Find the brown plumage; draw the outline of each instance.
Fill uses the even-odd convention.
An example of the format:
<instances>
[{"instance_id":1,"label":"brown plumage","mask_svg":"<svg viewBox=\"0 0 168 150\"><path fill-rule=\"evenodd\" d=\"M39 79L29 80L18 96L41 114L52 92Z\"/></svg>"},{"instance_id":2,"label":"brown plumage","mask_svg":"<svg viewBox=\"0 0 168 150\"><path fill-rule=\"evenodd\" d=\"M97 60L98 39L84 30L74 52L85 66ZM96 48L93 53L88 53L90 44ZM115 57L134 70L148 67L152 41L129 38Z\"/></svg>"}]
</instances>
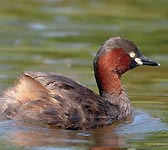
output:
<instances>
[{"instance_id":1,"label":"brown plumage","mask_svg":"<svg viewBox=\"0 0 168 150\"><path fill-rule=\"evenodd\" d=\"M131 114L132 108L129 100L125 92L122 87L120 79L121 75L128 70L134 68L142 63L145 65L150 65L157 66L158 64L142 56L135 45L131 42L127 40L119 38L110 38L100 49L97 54L94 60L94 67L95 75L99 90L100 96L89 89L74 81L68 78L58 74L37 72L27 72L23 73L18 82L15 86L5 91L1 99L0 104L0 110L1 114L7 118L12 119L23 119L34 120L51 125L54 127L59 127L69 129L82 129L95 128L110 124L117 120L125 118ZM135 56L132 58L133 54L129 54L134 52Z\"/></svg>"}]
</instances>

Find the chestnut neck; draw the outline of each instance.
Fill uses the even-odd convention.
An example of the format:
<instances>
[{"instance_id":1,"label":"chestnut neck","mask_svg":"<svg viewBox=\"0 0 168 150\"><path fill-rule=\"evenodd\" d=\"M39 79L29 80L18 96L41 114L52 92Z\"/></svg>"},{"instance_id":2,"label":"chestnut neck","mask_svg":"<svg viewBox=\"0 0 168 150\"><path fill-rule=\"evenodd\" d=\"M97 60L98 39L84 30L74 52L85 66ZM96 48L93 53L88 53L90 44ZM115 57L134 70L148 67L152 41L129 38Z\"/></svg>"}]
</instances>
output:
<instances>
[{"instance_id":1,"label":"chestnut neck","mask_svg":"<svg viewBox=\"0 0 168 150\"><path fill-rule=\"evenodd\" d=\"M126 118L126 117L130 115L132 111L132 107L127 95L122 86L120 78L123 73L130 69L129 66L131 60L127 53L122 49L114 49L110 51L106 51L102 54L101 48L94 61L94 68L95 76L99 90L100 96L102 96L104 100L108 101L109 102L117 107L119 112L118 119Z\"/></svg>"},{"instance_id":2,"label":"chestnut neck","mask_svg":"<svg viewBox=\"0 0 168 150\"><path fill-rule=\"evenodd\" d=\"M121 94L123 90L120 78L122 74L128 70L129 70L128 64L130 63L130 59L127 53L122 49L118 48L119 49L114 49L103 54L99 55L97 55L94 61L94 68L96 81L98 86L100 95L102 96L107 94L107 93L111 95L119 95Z\"/></svg>"},{"instance_id":3,"label":"chestnut neck","mask_svg":"<svg viewBox=\"0 0 168 150\"><path fill-rule=\"evenodd\" d=\"M113 95L120 95L123 89L122 86L120 78L120 74L119 76L114 70L113 72L113 69L106 66L108 64L99 64L99 68L95 74L96 79L99 90L100 95L102 96L107 93L111 94L111 95L115 94Z\"/></svg>"}]
</instances>

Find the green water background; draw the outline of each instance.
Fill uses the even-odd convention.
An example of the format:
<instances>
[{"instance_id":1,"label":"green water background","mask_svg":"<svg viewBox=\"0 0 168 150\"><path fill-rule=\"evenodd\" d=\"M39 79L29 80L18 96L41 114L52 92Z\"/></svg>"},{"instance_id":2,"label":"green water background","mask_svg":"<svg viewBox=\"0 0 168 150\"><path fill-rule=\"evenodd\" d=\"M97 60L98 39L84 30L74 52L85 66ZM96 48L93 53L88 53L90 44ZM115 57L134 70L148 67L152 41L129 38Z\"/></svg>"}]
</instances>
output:
<instances>
[{"instance_id":1,"label":"green water background","mask_svg":"<svg viewBox=\"0 0 168 150\"><path fill-rule=\"evenodd\" d=\"M159 67L139 67L126 73L123 77L124 86L127 90L129 96L137 113L133 123L124 123L115 127L109 127L93 131L73 131L55 130L44 127L31 126L27 125L21 126L17 123L10 121L0 122L0 149L44 149L48 150L53 149L94 149L99 148L103 149L108 148L129 149L168 149L168 131L168 70L167 66L168 60L168 1L164 0L124 0L120 0L116 1L112 0L50 0L0 0L0 92L13 84L20 73L27 70L61 73L87 86L96 92L98 92L93 74L92 61L101 44L110 37L115 36L120 36L131 40L135 42L143 53L149 57L157 61L162 65Z\"/></svg>"}]
</instances>

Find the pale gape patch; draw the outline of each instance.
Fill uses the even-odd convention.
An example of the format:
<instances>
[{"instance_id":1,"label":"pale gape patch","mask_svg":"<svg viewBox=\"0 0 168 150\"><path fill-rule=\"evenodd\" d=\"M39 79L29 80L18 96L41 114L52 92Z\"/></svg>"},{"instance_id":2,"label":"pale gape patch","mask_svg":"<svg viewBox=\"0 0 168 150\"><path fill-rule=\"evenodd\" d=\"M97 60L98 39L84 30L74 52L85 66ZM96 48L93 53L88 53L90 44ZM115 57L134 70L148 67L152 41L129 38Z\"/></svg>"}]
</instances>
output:
<instances>
[{"instance_id":1,"label":"pale gape patch","mask_svg":"<svg viewBox=\"0 0 168 150\"><path fill-rule=\"evenodd\" d=\"M134 52L130 52L129 54L131 58L134 58L135 62L139 65L143 65L143 63L140 58L137 58L135 53Z\"/></svg>"},{"instance_id":2,"label":"pale gape patch","mask_svg":"<svg viewBox=\"0 0 168 150\"><path fill-rule=\"evenodd\" d=\"M136 63L139 65L143 65L143 63L141 59L139 58L135 58Z\"/></svg>"}]
</instances>

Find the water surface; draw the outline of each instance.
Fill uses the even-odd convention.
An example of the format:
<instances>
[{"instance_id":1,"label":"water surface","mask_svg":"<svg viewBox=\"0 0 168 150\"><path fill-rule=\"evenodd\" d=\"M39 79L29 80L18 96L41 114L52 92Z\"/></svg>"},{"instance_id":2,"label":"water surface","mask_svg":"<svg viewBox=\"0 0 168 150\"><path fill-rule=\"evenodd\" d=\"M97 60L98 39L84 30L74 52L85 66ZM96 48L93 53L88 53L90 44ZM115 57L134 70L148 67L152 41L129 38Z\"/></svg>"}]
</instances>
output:
<instances>
[{"instance_id":1,"label":"water surface","mask_svg":"<svg viewBox=\"0 0 168 150\"><path fill-rule=\"evenodd\" d=\"M19 74L25 70L41 71L48 72L57 72L72 78L77 81L82 83L96 92L98 92L95 81L93 76L92 61L96 52L104 41L112 36L121 36L132 40L138 45L145 55L158 61L162 65L159 67L151 67L143 66L130 71L123 76L123 82L126 89L135 109L134 119L123 121L101 129L82 131L70 131L58 129L52 129L47 126L37 123L9 120L0 122L0 149L6 150L8 149L43 150L88 150L86 149L97 150L103 149L110 150L142 149L151 150L157 150L168 149L168 80L167 76L168 50L167 42L168 36L168 13L167 8L168 2L165 0L156 1L158 0L114 1L87 0L83 1L67 0L46 0L41 1L37 0L8 0L4 1L0 0L0 75L0 92L13 84Z\"/></svg>"}]
</instances>

